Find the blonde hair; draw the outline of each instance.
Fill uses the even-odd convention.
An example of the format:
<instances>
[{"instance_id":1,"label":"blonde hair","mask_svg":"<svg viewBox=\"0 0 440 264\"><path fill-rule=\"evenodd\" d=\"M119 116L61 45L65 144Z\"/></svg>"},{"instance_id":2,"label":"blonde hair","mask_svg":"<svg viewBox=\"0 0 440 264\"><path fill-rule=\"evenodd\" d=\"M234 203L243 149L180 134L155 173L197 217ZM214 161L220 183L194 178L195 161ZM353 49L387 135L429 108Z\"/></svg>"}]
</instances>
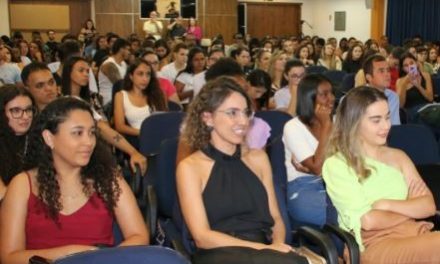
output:
<instances>
[{"instance_id":1,"label":"blonde hair","mask_svg":"<svg viewBox=\"0 0 440 264\"><path fill-rule=\"evenodd\" d=\"M365 180L371 173L371 169L366 166L364 158L360 148L359 135L358 137L360 121L365 114L368 107L374 103L382 100L387 101L385 94L377 89L366 86L361 86L353 89L343 98L337 109L336 117L332 133L329 140L327 151L327 157L331 156L338 153L341 154L350 167L355 171L361 181Z\"/></svg>"},{"instance_id":2,"label":"blonde hair","mask_svg":"<svg viewBox=\"0 0 440 264\"><path fill-rule=\"evenodd\" d=\"M199 150L208 145L211 135L212 128L208 127L203 120L203 113L214 113L222 103L234 92L241 94L245 98L248 108L251 109L252 105L251 100L241 86L230 77L220 77L205 84L198 95L193 100L189 107L184 123L181 137L184 142L190 146L192 152Z\"/></svg>"}]
</instances>

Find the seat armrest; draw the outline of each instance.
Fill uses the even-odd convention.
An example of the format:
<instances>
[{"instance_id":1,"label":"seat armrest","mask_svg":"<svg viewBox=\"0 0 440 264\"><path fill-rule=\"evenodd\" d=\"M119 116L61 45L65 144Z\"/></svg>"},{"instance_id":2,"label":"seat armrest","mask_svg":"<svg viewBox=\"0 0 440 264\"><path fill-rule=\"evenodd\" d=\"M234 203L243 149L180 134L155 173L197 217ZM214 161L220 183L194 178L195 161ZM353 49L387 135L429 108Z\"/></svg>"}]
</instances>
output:
<instances>
[{"instance_id":1,"label":"seat armrest","mask_svg":"<svg viewBox=\"0 0 440 264\"><path fill-rule=\"evenodd\" d=\"M338 264L338 255L336 247L332 241L329 236L315 229L306 226L302 226L297 229L297 233L299 240L299 244L304 247L306 241L309 241L317 245L320 249L323 256L326 260L328 264Z\"/></svg>"},{"instance_id":2,"label":"seat armrest","mask_svg":"<svg viewBox=\"0 0 440 264\"><path fill-rule=\"evenodd\" d=\"M158 210L157 199L156 193L154 187L151 185L147 185L146 190L146 204L144 214L144 218L149 229L150 234L150 238L153 239L155 235L156 231L157 221L157 214Z\"/></svg>"},{"instance_id":3,"label":"seat armrest","mask_svg":"<svg viewBox=\"0 0 440 264\"><path fill-rule=\"evenodd\" d=\"M343 241L347 248L349 252L349 255L350 263L355 264L356 264L360 263L360 252L359 247L354 237L348 232L342 229L335 225L327 224L323 227L324 232L333 234Z\"/></svg>"}]
</instances>

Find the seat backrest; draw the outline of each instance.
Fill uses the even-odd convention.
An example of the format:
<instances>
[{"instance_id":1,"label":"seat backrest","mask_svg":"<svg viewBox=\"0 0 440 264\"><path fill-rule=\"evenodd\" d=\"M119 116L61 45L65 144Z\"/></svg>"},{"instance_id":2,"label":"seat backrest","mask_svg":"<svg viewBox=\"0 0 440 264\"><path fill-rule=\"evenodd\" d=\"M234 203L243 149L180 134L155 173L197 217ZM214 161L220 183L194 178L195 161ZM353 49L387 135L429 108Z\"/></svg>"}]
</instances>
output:
<instances>
[{"instance_id":1,"label":"seat backrest","mask_svg":"<svg viewBox=\"0 0 440 264\"><path fill-rule=\"evenodd\" d=\"M104 264L118 264L122 263L127 264L154 264L158 263L165 264L189 264L190 262L177 252L168 248L156 246L127 246L123 247L108 248L92 251L88 251L75 254L56 260L53 264L81 264L85 263Z\"/></svg>"},{"instance_id":2,"label":"seat backrest","mask_svg":"<svg viewBox=\"0 0 440 264\"><path fill-rule=\"evenodd\" d=\"M398 125L392 126L390 132L388 136L388 145L392 147L398 148L404 151L411 159L416 165L435 163L440 162L440 156L437 143L434 136L433 132L427 127L422 125L408 124L403 125Z\"/></svg>"},{"instance_id":3,"label":"seat backrest","mask_svg":"<svg viewBox=\"0 0 440 264\"><path fill-rule=\"evenodd\" d=\"M255 116L260 118L267 122L271 128L271 136L269 137L268 144L269 144L276 138L282 135L285 123L292 119L292 116L284 112L276 110L271 110L267 111L256 111Z\"/></svg>"},{"instance_id":4,"label":"seat backrest","mask_svg":"<svg viewBox=\"0 0 440 264\"><path fill-rule=\"evenodd\" d=\"M327 69L327 68L323 66L319 65L314 65L310 66L306 68L306 72L309 74L314 73L323 73L328 70Z\"/></svg>"},{"instance_id":5,"label":"seat backrest","mask_svg":"<svg viewBox=\"0 0 440 264\"><path fill-rule=\"evenodd\" d=\"M168 110L172 112L181 112L183 110L181 106L178 103L168 100L167 105L168 103Z\"/></svg>"},{"instance_id":6,"label":"seat backrest","mask_svg":"<svg viewBox=\"0 0 440 264\"><path fill-rule=\"evenodd\" d=\"M143 121L140 132L139 141L140 152L145 156L149 156L157 154L159 151L160 145L163 140L179 136L180 126L185 115L185 113L181 112L162 112L151 115Z\"/></svg>"},{"instance_id":7,"label":"seat backrest","mask_svg":"<svg viewBox=\"0 0 440 264\"><path fill-rule=\"evenodd\" d=\"M343 79L340 86L340 90L342 93L346 93L353 88L354 88L355 82L355 73L348 73L350 74L346 74Z\"/></svg>"},{"instance_id":8,"label":"seat backrest","mask_svg":"<svg viewBox=\"0 0 440 264\"><path fill-rule=\"evenodd\" d=\"M162 142L159 152L156 159L157 164L156 171L157 175L155 177L155 188L158 201L158 208L160 215L171 218L173 215L173 209L175 204L177 200L176 193L177 193L176 186L176 160L177 152L178 138L171 138L173 139L168 139Z\"/></svg>"},{"instance_id":9,"label":"seat backrest","mask_svg":"<svg viewBox=\"0 0 440 264\"><path fill-rule=\"evenodd\" d=\"M287 172L285 164L285 153L284 146L281 135L273 140L271 144L267 146L267 151L270 161L272 169L274 188L277 199L280 212L286 227L286 237L285 242L289 244L292 240L292 236L290 235L291 225L289 217L287 210Z\"/></svg>"}]
</instances>

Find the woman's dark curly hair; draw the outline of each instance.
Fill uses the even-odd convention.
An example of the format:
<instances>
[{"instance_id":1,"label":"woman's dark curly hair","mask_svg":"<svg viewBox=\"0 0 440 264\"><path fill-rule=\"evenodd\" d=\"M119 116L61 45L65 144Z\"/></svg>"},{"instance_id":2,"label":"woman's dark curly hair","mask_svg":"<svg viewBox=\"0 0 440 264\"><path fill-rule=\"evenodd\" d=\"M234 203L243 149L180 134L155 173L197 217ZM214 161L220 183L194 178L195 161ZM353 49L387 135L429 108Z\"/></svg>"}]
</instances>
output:
<instances>
[{"instance_id":1,"label":"woman's dark curly hair","mask_svg":"<svg viewBox=\"0 0 440 264\"><path fill-rule=\"evenodd\" d=\"M70 58L64 63L63 68L62 75L61 90L63 95L72 95L71 84L72 80L71 75L75 64L80 61L84 61L85 63L90 64L84 58L75 56ZM86 101L89 102L91 101L91 93L87 83L87 85L86 86L82 86L80 92L80 97Z\"/></svg>"},{"instance_id":2,"label":"woman's dark curly hair","mask_svg":"<svg viewBox=\"0 0 440 264\"><path fill-rule=\"evenodd\" d=\"M147 98L147 102L149 107L155 111L166 111L167 109L166 99L164 94L160 87L158 79L151 65L146 61L142 59L136 59L134 63L129 66L126 74L123 81L123 90L129 91L133 89L133 84L132 77L136 69L142 64L147 65L150 70L150 80L147 87L141 91Z\"/></svg>"},{"instance_id":3,"label":"woman's dark curly hair","mask_svg":"<svg viewBox=\"0 0 440 264\"><path fill-rule=\"evenodd\" d=\"M47 214L56 222L58 213L63 209L60 199L61 195L51 149L45 142L42 135L43 131L47 130L54 134L58 134L59 125L68 119L71 112L77 110L89 112L91 116L93 116L90 105L82 100L72 97L62 97L50 103L39 115L31 132L29 152L25 159L25 170L37 168L37 177L38 193L39 199L45 203L47 207ZM116 164L108 146L97 138L96 145L88 164L80 169L83 192L89 197L95 191L104 202L111 213L119 198L121 190L117 181L118 173Z\"/></svg>"},{"instance_id":4,"label":"woman's dark curly hair","mask_svg":"<svg viewBox=\"0 0 440 264\"><path fill-rule=\"evenodd\" d=\"M211 81L204 85L200 92L193 100L190 105L183 125L182 138L190 147L192 151L196 151L208 145L211 135L211 129L204 123L202 115L206 112L211 113L215 112L218 108L233 92L237 92L245 98L248 109L252 109L252 102L248 95L239 84L230 77L223 76Z\"/></svg>"},{"instance_id":5,"label":"woman's dark curly hair","mask_svg":"<svg viewBox=\"0 0 440 264\"><path fill-rule=\"evenodd\" d=\"M6 105L17 97L20 96L28 97L31 101L34 108L35 106L35 102L28 90L11 84L7 84L0 88L0 158L1 162L0 165L0 175L1 179L5 185L8 185L12 178L23 170L23 160L27 146L26 145L28 134L17 136L13 130L9 125L9 119L6 115Z\"/></svg>"}]
</instances>

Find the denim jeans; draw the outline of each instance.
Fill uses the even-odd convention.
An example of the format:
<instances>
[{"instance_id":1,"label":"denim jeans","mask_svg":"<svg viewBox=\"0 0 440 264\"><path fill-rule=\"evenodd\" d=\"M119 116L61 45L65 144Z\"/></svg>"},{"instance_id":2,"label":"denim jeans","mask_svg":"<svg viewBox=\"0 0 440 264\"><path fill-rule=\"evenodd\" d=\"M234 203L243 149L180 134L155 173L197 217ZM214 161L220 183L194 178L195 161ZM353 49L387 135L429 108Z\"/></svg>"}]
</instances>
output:
<instances>
[{"instance_id":1,"label":"denim jeans","mask_svg":"<svg viewBox=\"0 0 440 264\"><path fill-rule=\"evenodd\" d=\"M326 192L322 178L314 175L307 175L298 178L288 183L287 188L287 205L290 219L291 219L293 229L299 227L300 225L309 224L321 227L326 223L326 217L327 213L326 211L327 205Z\"/></svg>"}]
</instances>

